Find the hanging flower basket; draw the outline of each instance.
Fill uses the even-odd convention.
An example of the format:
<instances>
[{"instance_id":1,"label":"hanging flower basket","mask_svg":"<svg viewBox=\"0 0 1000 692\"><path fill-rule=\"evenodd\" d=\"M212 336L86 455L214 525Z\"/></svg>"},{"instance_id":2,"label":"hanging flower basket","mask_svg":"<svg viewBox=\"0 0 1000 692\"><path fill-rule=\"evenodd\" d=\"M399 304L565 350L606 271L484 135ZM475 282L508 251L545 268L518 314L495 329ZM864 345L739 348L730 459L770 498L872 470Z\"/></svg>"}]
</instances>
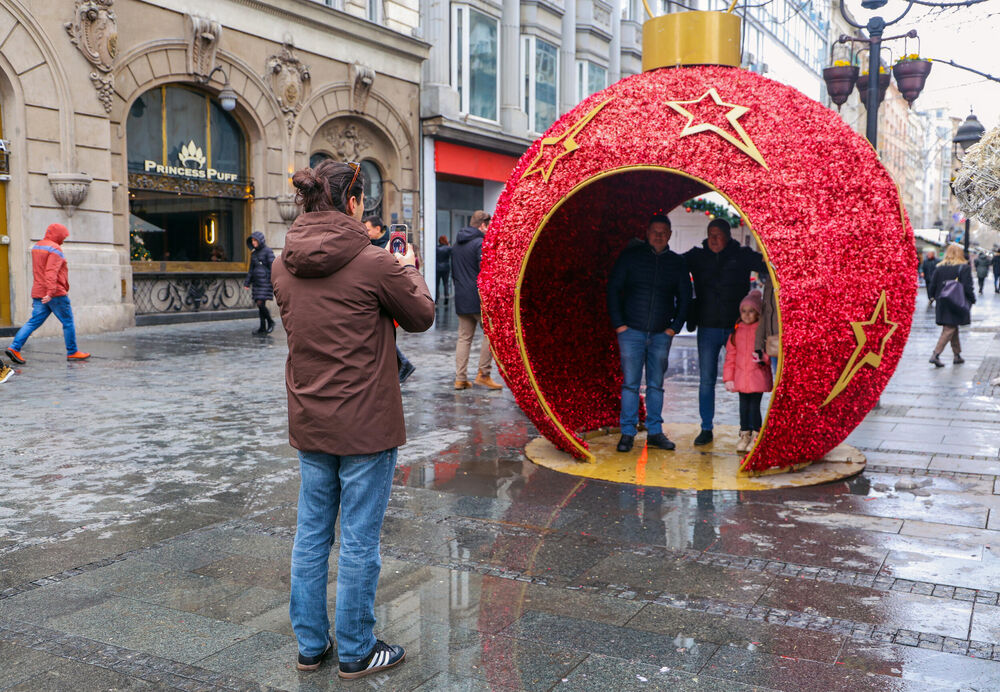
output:
<instances>
[{"instance_id":1,"label":"hanging flower basket","mask_svg":"<svg viewBox=\"0 0 1000 692\"><path fill-rule=\"evenodd\" d=\"M913 54L900 59L894 66L892 70L899 90L911 107L924 87L932 66L931 60L921 58L917 55Z\"/></svg>"},{"instance_id":2,"label":"hanging flower basket","mask_svg":"<svg viewBox=\"0 0 1000 692\"><path fill-rule=\"evenodd\" d=\"M886 93L891 81L891 74L885 71L880 66L878 84L879 89L878 100L879 105L883 101ZM862 104L867 104L867 96L869 80L869 73L860 74L857 80L857 87L861 98Z\"/></svg>"},{"instance_id":3,"label":"hanging flower basket","mask_svg":"<svg viewBox=\"0 0 1000 692\"><path fill-rule=\"evenodd\" d=\"M859 73L859 67L851 65L845 61L837 61L834 65L823 70L823 78L832 101L837 105L838 109L847 101L858 79Z\"/></svg>"}]
</instances>

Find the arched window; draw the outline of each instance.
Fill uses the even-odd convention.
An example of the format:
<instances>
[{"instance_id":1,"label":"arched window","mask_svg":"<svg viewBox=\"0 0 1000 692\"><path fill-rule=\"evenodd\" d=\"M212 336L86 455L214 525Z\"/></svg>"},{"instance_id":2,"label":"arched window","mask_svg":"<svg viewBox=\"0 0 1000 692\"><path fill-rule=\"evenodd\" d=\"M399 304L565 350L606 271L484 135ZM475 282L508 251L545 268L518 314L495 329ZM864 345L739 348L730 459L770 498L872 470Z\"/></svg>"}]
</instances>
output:
<instances>
[{"instance_id":1,"label":"arched window","mask_svg":"<svg viewBox=\"0 0 1000 692\"><path fill-rule=\"evenodd\" d=\"M246 136L236 119L209 93L181 85L157 87L143 94L132 105L126 125L129 179L130 223L133 261L180 262L238 262L244 259L244 240L250 230L250 200L253 196L253 185L248 175L248 152Z\"/></svg>"},{"instance_id":2,"label":"arched window","mask_svg":"<svg viewBox=\"0 0 1000 692\"><path fill-rule=\"evenodd\" d=\"M383 203L383 177L380 168L376 162L370 159L365 159L360 162L366 183L364 190L365 200L365 214L376 214L382 217ZM324 160L334 158L325 152L320 151L312 154L310 158L310 167L314 167Z\"/></svg>"}]
</instances>

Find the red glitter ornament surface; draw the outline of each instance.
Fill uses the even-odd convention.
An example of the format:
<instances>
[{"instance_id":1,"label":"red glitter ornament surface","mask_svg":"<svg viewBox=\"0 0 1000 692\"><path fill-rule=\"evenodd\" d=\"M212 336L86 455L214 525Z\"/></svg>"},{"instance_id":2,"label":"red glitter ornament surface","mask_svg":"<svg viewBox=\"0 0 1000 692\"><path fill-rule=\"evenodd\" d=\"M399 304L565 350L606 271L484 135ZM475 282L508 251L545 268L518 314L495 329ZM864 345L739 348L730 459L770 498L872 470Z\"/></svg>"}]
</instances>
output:
<instances>
[{"instance_id":1,"label":"red glitter ornament surface","mask_svg":"<svg viewBox=\"0 0 1000 692\"><path fill-rule=\"evenodd\" d=\"M581 458L588 453L580 432L618 423L621 378L617 344L606 309L606 281L616 256L631 238L643 236L650 213L670 210L691 197L715 189L737 205L765 251L777 281L782 337L781 368L760 440L743 463L746 471L759 472L817 460L847 437L878 400L897 364L909 333L916 292L916 260L912 230L902 211L897 187L866 140L852 131L834 112L789 87L737 68L705 66L658 70L627 78L592 96L561 118L520 160L498 202L484 246L479 282L485 326L503 376L522 408L546 439ZM767 164L767 168L712 131L679 137L688 120L665 102L695 100L714 87L724 102L749 108L738 120ZM871 319L884 290L887 320L899 325L883 345L873 326L867 347L881 353L879 367L862 366L838 395L824 405L859 346L852 323ZM562 142L542 142L569 132L578 149L558 157L546 182L540 172L521 178L541 152L548 163L567 149ZM724 115L705 114L706 121L725 127Z\"/></svg>"}]
</instances>

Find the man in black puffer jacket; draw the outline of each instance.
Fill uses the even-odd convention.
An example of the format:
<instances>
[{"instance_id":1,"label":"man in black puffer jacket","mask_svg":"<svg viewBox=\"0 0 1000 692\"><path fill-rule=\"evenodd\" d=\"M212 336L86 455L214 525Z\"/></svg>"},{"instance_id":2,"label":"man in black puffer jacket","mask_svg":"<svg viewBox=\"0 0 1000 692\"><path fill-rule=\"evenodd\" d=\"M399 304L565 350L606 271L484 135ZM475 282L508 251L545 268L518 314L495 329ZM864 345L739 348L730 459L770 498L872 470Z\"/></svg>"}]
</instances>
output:
<instances>
[{"instance_id":1,"label":"man in black puffer jacket","mask_svg":"<svg viewBox=\"0 0 1000 692\"><path fill-rule=\"evenodd\" d=\"M684 324L691 297L691 285L685 260L668 248L671 231L669 218L657 213L651 218L645 242L633 241L620 254L612 270L608 285L608 307L612 325L616 329L624 379L620 417L621 437L616 450L623 453L631 450L637 430L640 385L644 366L646 375L646 423L648 445L671 451L675 446L662 431L663 381L666 371L672 338Z\"/></svg>"},{"instance_id":2,"label":"man in black puffer jacket","mask_svg":"<svg viewBox=\"0 0 1000 692\"><path fill-rule=\"evenodd\" d=\"M702 246L693 248L684 254L694 282L696 301L694 319L697 326L697 340L700 376L699 397L699 410L701 421L701 431L694 441L695 445L709 444L713 439L713 423L715 408L715 389L718 373L719 355L740 318L740 302L750 291L750 272L762 273L766 271L762 255L732 240L730 224L722 219L714 219L708 224L707 237Z\"/></svg>"}]
</instances>

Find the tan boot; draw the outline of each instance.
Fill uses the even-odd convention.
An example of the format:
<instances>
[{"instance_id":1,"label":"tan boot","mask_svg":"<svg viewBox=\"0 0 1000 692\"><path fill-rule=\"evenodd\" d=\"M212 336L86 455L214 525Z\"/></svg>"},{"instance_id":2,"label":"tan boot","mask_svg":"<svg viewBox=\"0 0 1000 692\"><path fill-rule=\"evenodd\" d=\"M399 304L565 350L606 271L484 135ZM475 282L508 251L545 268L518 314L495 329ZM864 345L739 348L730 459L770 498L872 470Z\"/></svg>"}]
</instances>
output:
<instances>
[{"instance_id":1,"label":"tan boot","mask_svg":"<svg viewBox=\"0 0 1000 692\"><path fill-rule=\"evenodd\" d=\"M482 373L478 373L475 381L475 385L487 387L492 390L498 390L503 388L502 385L492 380L490 376L483 375Z\"/></svg>"},{"instance_id":2,"label":"tan boot","mask_svg":"<svg viewBox=\"0 0 1000 692\"><path fill-rule=\"evenodd\" d=\"M748 451L752 434L752 431L741 430L739 433L739 441L736 446L736 451L740 453L744 453Z\"/></svg>"},{"instance_id":3,"label":"tan boot","mask_svg":"<svg viewBox=\"0 0 1000 692\"><path fill-rule=\"evenodd\" d=\"M747 452L751 451L754 447L756 443L759 436L759 431L753 431L746 449Z\"/></svg>"},{"instance_id":4,"label":"tan boot","mask_svg":"<svg viewBox=\"0 0 1000 692\"><path fill-rule=\"evenodd\" d=\"M472 387L472 383L467 380L456 380L454 386L455 390L463 390Z\"/></svg>"}]
</instances>

